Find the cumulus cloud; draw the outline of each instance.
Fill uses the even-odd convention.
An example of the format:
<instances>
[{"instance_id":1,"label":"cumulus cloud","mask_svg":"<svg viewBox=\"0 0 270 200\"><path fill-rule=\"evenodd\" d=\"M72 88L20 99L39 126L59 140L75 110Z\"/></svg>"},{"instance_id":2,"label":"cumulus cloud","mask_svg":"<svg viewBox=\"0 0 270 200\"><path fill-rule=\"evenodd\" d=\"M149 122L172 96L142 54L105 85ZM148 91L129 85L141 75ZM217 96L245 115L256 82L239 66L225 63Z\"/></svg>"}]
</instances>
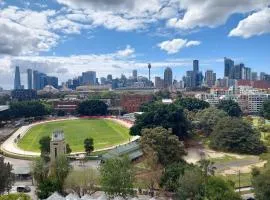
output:
<instances>
[{"instance_id":1,"label":"cumulus cloud","mask_svg":"<svg viewBox=\"0 0 270 200\"><path fill-rule=\"evenodd\" d=\"M241 13L247 13L251 11L256 11L268 6L270 0L260 0L256 1L248 0L228 0L224 1L218 0L179 0L180 10L184 11L183 16L179 18L175 17L168 20L167 25L170 27L182 29L191 29L199 27L210 27L212 28L224 24L232 14Z\"/></svg>"},{"instance_id":2,"label":"cumulus cloud","mask_svg":"<svg viewBox=\"0 0 270 200\"><path fill-rule=\"evenodd\" d=\"M167 19L173 16L178 16L178 5L177 1L173 0L136 0L132 1L128 0L98 0L100 1L92 0L80 0L76 1L70 0L56 0L61 4L68 6L72 11L77 14L73 16L69 16L78 21L91 23L94 26L103 26L109 29L115 29L121 31L128 31L146 28L149 24L156 22L161 19ZM80 13L78 16L78 12Z\"/></svg>"},{"instance_id":3,"label":"cumulus cloud","mask_svg":"<svg viewBox=\"0 0 270 200\"><path fill-rule=\"evenodd\" d=\"M246 18L240 21L237 27L230 31L229 36L238 36L240 37L247 38L251 37L255 35L261 35L266 33L270 33L270 8L266 8L262 10L254 13L250 15Z\"/></svg>"},{"instance_id":4,"label":"cumulus cloud","mask_svg":"<svg viewBox=\"0 0 270 200\"><path fill-rule=\"evenodd\" d=\"M133 55L135 51L135 50L133 47L132 49L130 45L127 45L125 49L123 50L116 51L118 52L116 54L121 57L128 57Z\"/></svg>"},{"instance_id":5,"label":"cumulus cloud","mask_svg":"<svg viewBox=\"0 0 270 200\"><path fill-rule=\"evenodd\" d=\"M167 40L169 41L164 41L158 44L158 47L160 47L160 49L165 51L169 54L174 54L179 52L182 48L194 46L200 45L202 43L199 41L188 41L187 39L183 39L177 38L179 39Z\"/></svg>"}]
</instances>

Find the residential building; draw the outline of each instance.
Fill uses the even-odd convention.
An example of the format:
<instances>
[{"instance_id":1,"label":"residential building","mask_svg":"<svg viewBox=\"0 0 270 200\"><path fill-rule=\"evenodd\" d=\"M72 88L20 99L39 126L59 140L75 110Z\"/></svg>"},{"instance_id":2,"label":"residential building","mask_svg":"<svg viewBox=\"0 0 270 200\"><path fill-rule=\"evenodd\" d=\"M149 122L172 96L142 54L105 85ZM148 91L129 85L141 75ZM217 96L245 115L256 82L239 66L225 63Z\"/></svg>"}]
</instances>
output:
<instances>
[{"instance_id":1,"label":"residential building","mask_svg":"<svg viewBox=\"0 0 270 200\"><path fill-rule=\"evenodd\" d=\"M124 111L128 112L129 113L138 112L141 105L150 101L153 99L153 95L145 94L122 94L120 98L120 105Z\"/></svg>"},{"instance_id":2,"label":"residential building","mask_svg":"<svg viewBox=\"0 0 270 200\"><path fill-rule=\"evenodd\" d=\"M164 81L165 80L161 79L161 77L155 77L155 86L157 89L161 89L164 88Z\"/></svg>"}]
</instances>

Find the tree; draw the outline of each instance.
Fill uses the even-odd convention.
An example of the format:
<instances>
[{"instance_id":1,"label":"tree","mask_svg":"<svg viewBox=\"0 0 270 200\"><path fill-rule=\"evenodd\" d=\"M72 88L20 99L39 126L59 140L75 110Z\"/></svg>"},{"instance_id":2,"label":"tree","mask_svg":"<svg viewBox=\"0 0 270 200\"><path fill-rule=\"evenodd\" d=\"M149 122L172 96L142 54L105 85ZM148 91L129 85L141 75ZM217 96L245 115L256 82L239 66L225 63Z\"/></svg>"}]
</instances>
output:
<instances>
[{"instance_id":1,"label":"tree","mask_svg":"<svg viewBox=\"0 0 270 200\"><path fill-rule=\"evenodd\" d=\"M51 138L48 136L44 136L39 140L41 155L46 156L48 156L50 153L50 144Z\"/></svg>"},{"instance_id":2,"label":"tree","mask_svg":"<svg viewBox=\"0 0 270 200\"><path fill-rule=\"evenodd\" d=\"M154 128L158 126L161 126L167 129L171 128L173 133L182 139L188 137L188 134L190 126L189 122L188 122L182 109L173 104L167 105L161 104L157 104L154 109L144 113L136 116L136 120L134 125L130 130L131 135L141 135L141 130L145 128Z\"/></svg>"},{"instance_id":3,"label":"tree","mask_svg":"<svg viewBox=\"0 0 270 200\"><path fill-rule=\"evenodd\" d=\"M198 128L202 130L206 135L210 135L213 131L214 126L221 120L226 117L228 116L225 111L212 107L208 108L207 108L196 113L195 120L198 121Z\"/></svg>"},{"instance_id":4,"label":"tree","mask_svg":"<svg viewBox=\"0 0 270 200\"><path fill-rule=\"evenodd\" d=\"M181 98L179 99L178 99L175 103L180 106L184 109L186 109L190 111L196 111L205 109L211 106L210 105L208 102L201 100L200 100L196 98Z\"/></svg>"},{"instance_id":5,"label":"tree","mask_svg":"<svg viewBox=\"0 0 270 200\"><path fill-rule=\"evenodd\" d=\"M66 144L66 153L69 154L73 151L72 150L69 144Z\"/></svg>"},{"instance_id":6,"label":"tree","mask_svg":"<svg viewBox=\"0 0 270 200\"><path fill-rule=\"evenodd\" d=\"M234 187L230 183L219 177L214 176L210 176L212 177L209 177L207 184L206 196L208 200L240 200L242 199L240 195L234 191Z\"/></svg>"},{"instance_id":7,"label":"tree","mask_svg":"<svg viewBox=\"0 0 270 200\"><path fill-rule=\"evenodd\" d=\"M159 163L165 166L172 163L182 161L182 156L185 155L184 144L180 141L179 141L178 137L174 135L167 130L161 127L155 127L157 128L149 129L143 129L142 132L142 136L140 142L142 149L145 155L146 154L151 151L157 152L157 156Z\"/></svg>"},{"instance_id":8,"label":"tree","mask_svg":"<svg viewBox=\"0 0 270 200\"><path fill-rule=\"evenodd\" d=\"M254 189L254 191L256 199L261 200L268 200L270 195L270 186L269 188L270 182L270 171L269 166L261 171L257 169L253 170L252 177L252 186Z\"/></svg>"},{"instance_id":9,"label":"tree","mask_svg":"<svg viewBox=\"0 0 270 200\"><path fill-rule=\"evenodd\" d=\"M100 170L100 175L101 177L100 182L102 189L110 198L118 196L125 198L129 196L134 194L133 190L134 174L133 168L130 160L126 157L122 158L117 158L109 159L104 163L101 165Z\"/></svg>"},{"instance_id":10,"label":"tree","mask_svg":"<svg viewBox=\"0 0 270 200\"><path fill-rule=\"evenodd\" d=\"M53 192L57 191L61 193L63 192L63 188L64 182L70 170L70 168L68 160L66 156L65 155L61 155L57 157L55 162L49 164L45 162L43 158L37 158L35 162L33 164L32 171L34 178L37 183L37 194L40 199L45 199L49 197Z\"/></svg>"},{"instance_id":11,"label":"tree","mask_svg":"<svg viewBox=\"0 0 270 200\"><path fill-rule=\"evenodd\" d=\"M146 173L140 174L137 175L137 180L138 180L142 181L145 186L150 190L150 195L153 196L154 194L154 189L158 189L159 187L160 180L162 176L162 173L164 169L162 165L159 163L157 153L151 150L150 150L146 153L148 154L144 154L144 164L147 171Z\"/></svg>"},{"instance_id":12,"label":"tree","mask_svg":"<svg viewBox=\"0 0 270 200\"><path fill-rule=\"evenodd\" d=\"M60 187L58 181L53 177L49 177L47 178L42 182L38 185L37 191L37 195L39 198L40 199L46 199L56 191L60 191Z\"/></svg>"},{"instance_id":13,"label":"tree","mask_svg":"<svg viewBox=\"0 0 270 200\"><path fill-rule=\"evenodd\" d=\"M98 171L92 168L88 168L81 171L72 171L70 172L65 180L65 182L64 186L65 190L71 190L81 196L87 194L91 195L93 193L97 190L96 185L98 185L99 181Z\"/></svg>"},{"instance_id":14,"label":"tree","mask_svg":"<svg viewBox=\"0 0 270 200\"><path fill-rule=\"evenodd\" d=\"M0 156L0 188L0 194L4 193L5 191L9 191L11 188L14 182L15 178L14 174L10 171L12 171L12 165L9 163L5 163L4 161L4 157L2 157Z\"/></svg>"},{"instance_id":15,"label":"tree","mask_svg":"<svg viewBox=\"0 0 270 200\"><path fill-rule=\"evenodd\" d=\"M181 175L182 177L185 171L186 170L191 168L194 166L184 163L186 162L181 162L177 163L174 163L167 166L165 168L161 177L160 184L161 187L167 191L174 192L176 192L178 188L178 181Z\"/></svg>"},{"instance_id":16,"label":"tree","mask_svg":"<svg viewBox=\"0 0 270 200\"><path fill-rule=\"evenodd\" d=\"M48 104L40 101L25 101L21 102L14 102L10 104L10 107L9 112L10 116L15 118L24 117L33 117L44 116L50 114L51 114L52 110L51 105Z\"/></svg>"},{"instance_id":17,"label":"tree","mask_svg":"<svg viewBox=\"0 0 270 200\"><path fill-rule=\"evenodd\" d=\"M263 117L269 120L270 120L270 100L268 100L263 103L262 111L261 112Z\"/></svg>"},{"instance_id":18,"label":"tree","mask_svg":"<svg viewBox=\"0 0 270 200\"><path fill-rule=\"evenodd\" d=\"M189 199L196 200L203 200L204 193L204 189L202 173L199 168L192 168L194 169L190 169L186 170L184 174L180 176L178 184L178 187L176 195L178 200L185 200Z\"/></svg>"},{"instance_id":19,"label":"tree","mask_svg":"<svg viewBox=\"0 0 270 200\"><path fill-rule=\"evenodd\" d=\"M88 155L90 155L94 150L94 142L93 138L86 138L84 141L84 145L85 151L87 154Z\"/></svg>"},{"instance_id":20,"label":"tree","mask_svg":"<svg viewBox=\"0 0 270 200\"><path fill-rule=\"evenodd\" d=\"M46 180L48 176L49 172L49 167L47 163L41 158L37 158L33 163L32 168L32 174L34 178L34 179L37 183L37 185L38 185Z\"/></svg>"},{"instance_id":21,"label":"tree","mask_svg":"<svg viewBox=\"0 0 270 200\"><path fill-rule=\"evenodd\" d=\"M223 120L218 122L213 131L212 136L210 139L210 147L219 150L237 153L254 154L259 154L265 152L266 148L260 140L260 133L251 126L250 124L239 118L232 118L228 117L223 119Z\"/></svg>"},{"instance_id":22,"label":"tree","mask_svg":"<svg viewBox=\"0 0 270 200\"><path fill-rule=\"evenodd\" d=\"M64 155L60 155L56 158L55 163L52 163L51 172L51 174L50 175L55 178L58 184L60 192L64 191L63 190L63 188L64 182L69 173L71 169L71 166L69 165L69 161L67 157Z\"/></svg>"},{"instance_id":23,"label":"tree","mask_svg":"<svg viewBox=\"0 0 270 200\"><path fill-rule=\"evenodd\" d=\"M106 115L108 111L108 107L103 101L97 100L88 100L81 102L78 106L77 111L80 115L91 116L101 116Z\"/></svg>"},{"instance_id":24,"label":"tree","mask_svg":"<svg viewBox=\"0 0 270 200\"><path fill-rule=\"evenodd\" d=\"M229 116L234 117L239 117L243 114L242 113L241 109L238 103L232 100L221 100L217 106L217 108L225 111Z\"/></svg>"}]
</instances>

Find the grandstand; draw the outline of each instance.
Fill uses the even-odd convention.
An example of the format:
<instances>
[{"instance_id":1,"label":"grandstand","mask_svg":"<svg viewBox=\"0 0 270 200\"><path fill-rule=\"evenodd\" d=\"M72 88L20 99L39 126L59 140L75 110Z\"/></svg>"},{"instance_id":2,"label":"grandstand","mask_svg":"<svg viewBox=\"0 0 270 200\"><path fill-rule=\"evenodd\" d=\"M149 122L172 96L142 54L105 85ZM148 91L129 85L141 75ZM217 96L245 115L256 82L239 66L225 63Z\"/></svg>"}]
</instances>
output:
<instances>
[{"instance_id":1,"label":"grandstand","mask_svg":"<svg viewBox=\"0 0 270 200\"><path fill-rule=\"evenodd\" d=\"M130 160L135 160L143 155L142 150L141 152L140 146L138 142L139 141L135 141L124 145L121 145L117 147L116 148L111 150L107 153L102 156L102 161L105 161L111 158L121 157L125 155L127 155L128 156Z\"/></svg>"}]
</instances>

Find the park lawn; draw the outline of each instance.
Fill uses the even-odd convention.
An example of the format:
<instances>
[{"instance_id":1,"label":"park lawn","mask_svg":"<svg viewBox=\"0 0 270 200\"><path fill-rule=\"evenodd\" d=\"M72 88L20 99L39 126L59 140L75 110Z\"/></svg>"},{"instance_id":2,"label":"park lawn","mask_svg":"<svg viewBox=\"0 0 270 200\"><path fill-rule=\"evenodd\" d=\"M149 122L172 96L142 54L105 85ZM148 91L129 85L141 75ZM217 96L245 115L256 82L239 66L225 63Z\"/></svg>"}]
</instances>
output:
<instances>
[{"instance_id":1,"label":"park lawn","mask_svg":"<svg viewBox=\"0 0 270 200\"><path fill-rule=\"evenodd\" d=\"M84 151L84 142L85 138L90 137L94 138L94 146L95 150L97 150L109 147L123 143L129 141L130 137L129 133L129 129L111 120L107 119L79 119L75 120L69 120L53 122L49 122L44 124L40 124L35 126L31 128L28 132L18 143L18 147L24 150L29 151L39 152L39 140L44 136L51 136L54 130L64 130L65 140L70 146L73 152L80 152Z\"/></svg>"}]
</instances>

